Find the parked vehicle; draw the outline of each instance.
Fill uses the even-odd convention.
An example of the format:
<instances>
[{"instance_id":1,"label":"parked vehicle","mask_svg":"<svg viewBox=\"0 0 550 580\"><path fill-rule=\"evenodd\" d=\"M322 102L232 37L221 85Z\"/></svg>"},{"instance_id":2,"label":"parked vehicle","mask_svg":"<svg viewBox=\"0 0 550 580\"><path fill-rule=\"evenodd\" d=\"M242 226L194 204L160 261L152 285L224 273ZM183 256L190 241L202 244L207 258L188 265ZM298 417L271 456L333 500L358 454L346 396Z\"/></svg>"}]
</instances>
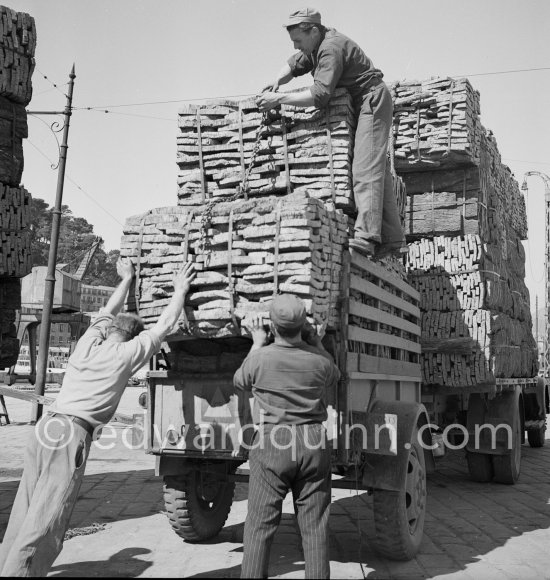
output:
<instances>
[{"instance_id":1,"label":"parked vehicle","mask_svg":"<svg viewBox=\"0 0 550 580\"><path fill-rule=\"evenodd\" d=\"M378 550L390 558L408 559L413 557L421 544L426 506L426 472L434 467L428 416L421 402L418 293L401 278L381 265L352 251L347 257L346 274L342 279L342 318L339 331L326 334L324 343L339 365L343 378L328 396L329 412L327 427L333 451L333 463L336 471L348 477L333 480L334 486L368 489L374 492L374 515ZM157 456L157 473L164 478L165 507L173 529L186 540L195 541L211 538L222 528L230 511L235 482L247 478L236 471L247 460L250 441L253 434L254 408L251 400L235 392L232 383L233 374L249 351L251 342L247 337L167 341L165 352L156 357L148 379L146 451ZM361 297L375 292L376 306L363 305ZM374 328L370 331L358 325L358 320Z\"/></svg>"}]
</instances>

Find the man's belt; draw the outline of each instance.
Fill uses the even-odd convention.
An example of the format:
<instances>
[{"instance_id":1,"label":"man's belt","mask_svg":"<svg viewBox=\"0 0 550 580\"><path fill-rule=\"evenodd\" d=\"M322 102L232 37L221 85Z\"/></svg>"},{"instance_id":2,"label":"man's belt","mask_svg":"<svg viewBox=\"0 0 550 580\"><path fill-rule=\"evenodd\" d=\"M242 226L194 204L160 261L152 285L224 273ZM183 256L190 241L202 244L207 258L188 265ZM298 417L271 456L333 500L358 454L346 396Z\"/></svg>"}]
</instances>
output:
<instances>
[{"instance_id":1,"label":"man's belt","mask_svg":"<svg viewBox=\"0 0 550 580\"><path fill-rule=\"evenodd\" d=\"M50 416L58 416L67 418L68 420L81 427L93 438L94 433L94 429L91 424L86 421L82 418L67 414L55 412L48 412L47 415Z\"/></svg>"}]
</instances>

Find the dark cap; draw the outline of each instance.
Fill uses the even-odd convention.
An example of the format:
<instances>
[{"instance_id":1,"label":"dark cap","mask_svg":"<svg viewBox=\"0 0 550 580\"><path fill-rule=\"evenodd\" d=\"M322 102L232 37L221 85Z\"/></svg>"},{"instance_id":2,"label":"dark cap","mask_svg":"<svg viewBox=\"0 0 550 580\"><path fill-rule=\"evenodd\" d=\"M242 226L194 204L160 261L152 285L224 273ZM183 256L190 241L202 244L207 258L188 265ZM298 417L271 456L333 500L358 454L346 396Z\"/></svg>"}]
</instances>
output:
<instances>
[{"instance_id":1,"label":"dark cap","mask_svg":"<svg viewBox=\"0 0 550 580\"><path fill-rule=\"evenodd\" d=\"M313 8L309 7L307 8L303 8L294 12L289 16L288 21L284 26L286 28L302 23L321 24L321 16L319 12Z\"/></svg>"},{"instance_id":2,"label":"dark cap","mask_svg":"<svg viewBox=\"0 0 550 580\"><path fill-rule=\"evenodd\" d=\"M275 327L292 330L293 329L299 330L306 321L306 311L305 306L302 300L293 294L281 294L275 296L271 304L270 311L270 318Z\"/></svg>"}]
</instances>

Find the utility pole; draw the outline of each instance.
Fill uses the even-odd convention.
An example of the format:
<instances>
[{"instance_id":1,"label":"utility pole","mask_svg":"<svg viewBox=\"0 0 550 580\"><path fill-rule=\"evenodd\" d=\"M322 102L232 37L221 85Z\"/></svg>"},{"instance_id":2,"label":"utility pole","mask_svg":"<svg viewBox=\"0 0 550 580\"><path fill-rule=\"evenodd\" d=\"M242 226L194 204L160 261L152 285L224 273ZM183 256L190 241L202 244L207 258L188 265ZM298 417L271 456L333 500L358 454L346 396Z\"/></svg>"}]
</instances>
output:
<instances>
[{"instance_id":1,"label":"utility pole","mask_svg":"<svg viewBox=\"0 0 550 580\"><path fill-rule=\"evenodd\" d=\"M39 350L37 364L37 376L35 388L35 395L44 396L48 361L49 357L49 339L56 278L55 274L62 209L62 201L68 144L68 135L72 110L72 102L75 74L75 65L73 64L69 80L66 106L64 112L64 122L62 143L60 147L60 154L55 204L52 214L52 228L49 252L47 273L45 283L42 318L40 327ZM42 415L42 405L34 402L31 421L36 423ZM42 112L39 114L58 114L55 112Z\"/></svg>"},{"instance_id":2,"label":"utility pole","mask_svg":"<svg viewBox=\"0 0 550 580\"><path fill-rule=\"evenodd\" d=\"M544 173L537 171L529 171L524 174L524 179L521 188L522 191L527 191L527 177L534 176L540 177L544 181L545 195L545 259L544 263L545 281L545 307L543 348L542 365L541 363L543 377L546 379L550 368L550 325L549 317L550 297L550 177Z\"/></svg>"}]
</instances>

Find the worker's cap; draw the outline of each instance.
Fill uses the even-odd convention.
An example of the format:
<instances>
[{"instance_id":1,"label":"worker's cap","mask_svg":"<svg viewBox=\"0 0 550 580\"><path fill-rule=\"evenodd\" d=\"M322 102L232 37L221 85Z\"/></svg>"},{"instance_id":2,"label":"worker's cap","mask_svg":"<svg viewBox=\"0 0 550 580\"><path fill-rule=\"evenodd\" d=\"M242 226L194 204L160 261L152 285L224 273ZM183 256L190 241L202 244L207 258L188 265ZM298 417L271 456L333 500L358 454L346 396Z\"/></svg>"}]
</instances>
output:
<instances>
[{"instance_id":1,"label":"worker's cap","mask_svg":"<svg viewBox=\"0 0 550 580\"><path fill-rule=\"evenodd\" d=\"M314 8L309 7L307 8L303 8L292 13L289 17L287 23L283 25L286 28L302 23L321 24L321 14Z\"/></svg>"},{"instance_id":2,"label":"worker's cap","mask_svg":"<svg viewBox=\"0 0 550 580\"><path fill-rule=\"evenodd\" d=\"M298 330L302 327L306 320L306 311L304 303L300 298L292 294L281 294L275 296L271 304L270 311L270 317L272 322L276 327L290 330L294 329Z\"/></svg>"},{"instance_id":3,"label":"worker's cap","mask_svg":"<svg viewBox=\"0 0 550 580\"><path fill-rule=\"evenodd\" d=\"M119 313L114 318L109 329L109 332L117 332L125 336L129 340L133 338L145 329L142 319L137 315L126 313Z\"/></svg>"}]
</instances>

